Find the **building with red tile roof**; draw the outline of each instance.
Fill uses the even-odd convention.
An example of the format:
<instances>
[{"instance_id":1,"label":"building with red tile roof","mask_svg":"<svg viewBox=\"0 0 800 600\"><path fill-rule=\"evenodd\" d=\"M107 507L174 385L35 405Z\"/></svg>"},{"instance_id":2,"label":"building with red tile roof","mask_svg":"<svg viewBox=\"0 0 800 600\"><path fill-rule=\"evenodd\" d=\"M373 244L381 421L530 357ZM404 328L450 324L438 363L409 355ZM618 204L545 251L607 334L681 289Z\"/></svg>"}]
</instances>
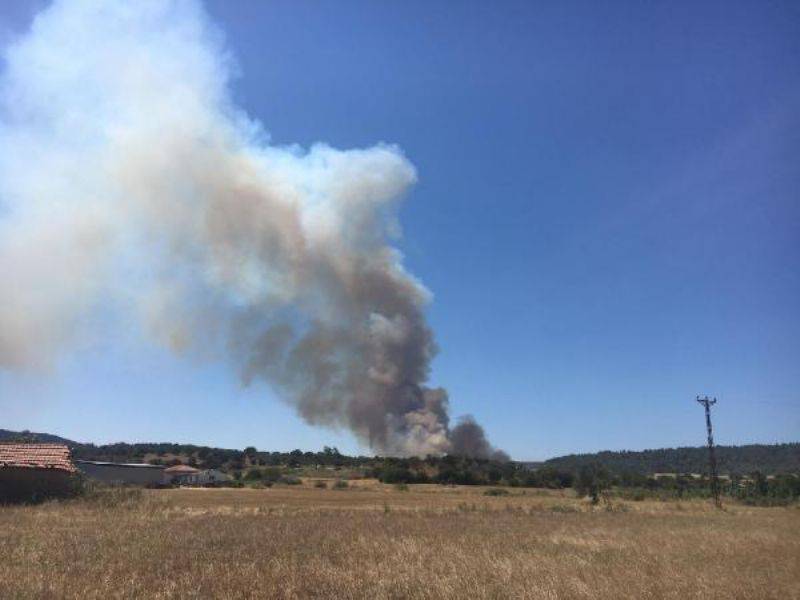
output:
<instances>
[{"instance_id":1,"label":"building with red tile roof","mask_svg":"<svg viewBox=\"0 0 800 600\"><path fill-rule=\"evenodd\" d=\"M183 479L197 474L201 471L193 467L186 465L178 464L164 470L165 483L172 483L176 484L181 483Z\"/></svg>"},{"instance_id":2,"label":"building with red tile roof","mask_svg":"<svg viewBox=\"0 0 800 600\"><path fill-rule=\"evenodd\" d=\"M165 469L164 473L169 475L188 474L195 474L200 471L196 468L186 465L179 464Z\"/></svg>"},{"instance_id":3,"label":"building with red tile roof","mask_svg":"<svg viewBox=\"0 0 800 600\"><path fill-rule=\"evenodd\" d=\"M75 491L77 470L71 459L69 448L62 444L12 443L0 443L0 502L17 501L34 501L50 497L68 496Z\"/></svg>"},{"instance_id":4,"label":"building with red tile roof","mask_svg":"<svg viewBox=\"0 0 800 600\"><path fill-rule=\"evenodd\" d=\"M11 443L0 443L0 468L50 469L72 473L76 472L76 468L71 459L69 448L62 444Z\"/></svg>"}]
</instances>

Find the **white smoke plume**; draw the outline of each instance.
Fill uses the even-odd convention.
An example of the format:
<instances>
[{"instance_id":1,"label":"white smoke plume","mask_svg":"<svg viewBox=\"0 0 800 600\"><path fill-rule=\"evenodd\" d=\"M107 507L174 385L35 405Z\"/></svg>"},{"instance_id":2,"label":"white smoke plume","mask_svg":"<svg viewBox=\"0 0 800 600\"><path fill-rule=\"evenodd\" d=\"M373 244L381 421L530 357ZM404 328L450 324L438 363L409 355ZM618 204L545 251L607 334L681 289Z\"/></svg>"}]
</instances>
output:
<instances>
[{"instance_id":1,"label":"white smoke plume","mask_svg":"<svg viewBox=\"0 0 800 600\"><path fill-rule=\"evenodd\" d=\"M422 312L430 293L403 268L400 253L389 244L397 231L396 203L416 180L415 169L395 145L342 151L320 143L308 149L270 146L261 126L233 104L229 93L230 61L222 39L199 3L188 0L139 0L132 2L58 0L37 16L30 32L5 49L0 86L0 369L47 368L91 326L93 315L111 305L134 314L158 340L181 352L221 346L246 380L264 379L311 424L347 428L377 452L406 455L450 452L486 456L494 452L473 420L450 428L446 391L425 386L436 344Z\"/></svg>"}]
</instances>

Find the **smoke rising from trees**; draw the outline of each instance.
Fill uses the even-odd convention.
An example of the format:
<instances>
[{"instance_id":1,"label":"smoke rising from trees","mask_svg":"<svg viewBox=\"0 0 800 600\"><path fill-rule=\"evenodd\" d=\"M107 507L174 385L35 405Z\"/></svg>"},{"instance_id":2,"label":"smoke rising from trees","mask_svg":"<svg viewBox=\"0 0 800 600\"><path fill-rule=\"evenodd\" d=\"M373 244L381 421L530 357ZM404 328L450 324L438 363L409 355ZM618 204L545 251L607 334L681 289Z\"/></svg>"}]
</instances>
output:
<instances>
[{"instance_id":1,"label":"smoke rising from trees","mask_svg":"<svg viewBox=\"0 0 800 600\"><path fill-rule=\"evenodd\" d=\"M0 369L46 369L87 334L95 315L113 308L133 314L158 341L181 353L221 347L246 381L265 380L310 424L347 428L377 452L406 455L449 452L488 457L494 452L479 425L468 419L451 428L447 392L425 386L436 347L423 310L431 294L403 267L401 255L390 243L398 235L397 204L416 179L415 169L397 146L381 144L366 149L339 150L322 143L305 149L270 145L261 125L235 106L228 91L232 63L221 36L196 1L99 2L57 1L37 17L30 32L5 49L0 102Z\"/></svg>"}]
</instances>

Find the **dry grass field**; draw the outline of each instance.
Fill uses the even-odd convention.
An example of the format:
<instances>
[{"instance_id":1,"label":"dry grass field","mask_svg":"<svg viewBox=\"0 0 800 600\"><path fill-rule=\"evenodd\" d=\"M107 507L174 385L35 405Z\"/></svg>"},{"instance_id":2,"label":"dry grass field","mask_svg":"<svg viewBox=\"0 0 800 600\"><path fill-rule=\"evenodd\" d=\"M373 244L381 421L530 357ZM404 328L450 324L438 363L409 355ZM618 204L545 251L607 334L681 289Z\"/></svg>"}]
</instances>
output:
<instances>
[{"instance_id":1,"label":"dry grass field","mask_svg":"<svg viewBox=\"0 0 800 600\"><path fill-rule=\"evenodd\" d=\"M303 485L265 489L191 489L148 491L142 497L115 503L82 500L23 507L0 507L0 598L549 598L718 598L723 599L800 598L800 510L793 508L754 508L732 505L721 513L698 501L680 503L632 502L594 508L565 492L514 489L509 496L485 496L485 489L412 486L409 492L363 480L346 490L318 489L307 480Z\"/></svg>"}]
</instances>

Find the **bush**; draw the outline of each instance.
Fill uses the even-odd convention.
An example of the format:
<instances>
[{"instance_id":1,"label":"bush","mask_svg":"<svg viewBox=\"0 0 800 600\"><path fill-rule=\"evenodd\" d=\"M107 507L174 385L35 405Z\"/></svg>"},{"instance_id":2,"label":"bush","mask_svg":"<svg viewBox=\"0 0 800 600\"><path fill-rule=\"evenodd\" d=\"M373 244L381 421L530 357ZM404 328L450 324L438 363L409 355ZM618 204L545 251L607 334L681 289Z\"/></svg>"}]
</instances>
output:
<instances>
[{"instance_id":1,"label":"bush","mask_svg":"<svg viewBox=\"0 0 800 600\"><path fill-rule=\"evenodd\" d=\"M396 484L394 487L395 490L401 492L405 492L409 491L409 487L408 484L404 483L399 483L401 484Z\"/></svg>"},{"instance_id":2,"label":"bush","mask_svg":"<svg viewBox=\"0 0 800 600\"><path fill-rule=\"evenodd\" d=\"M269 467L262 470L262 477L264 481L272 482L276 482L280 481L283 477L282 473L280 469L276 467Z\"/></svg>"},{"instance_id":3,"label":"bush","mask_svg":"<svg viewBox=\"0 0 800 600\"><path fill-rule=\"evenodd\" d=\"M263 475L261 469L250 469L244 476L244 481L258 481L262 479Z\"/></svg>"},{"instance_id":4,"label":"bush","mask_svg":"<svg viewBox=\"0 0 800 600\"><path fill-rule=\"evenodd\" d=\"M287 475L280 478L279 483L282 483L286 485L298 485L302 484L302 480L295 476Z\"/></svg>"},{"instance_id":5,"label":"bush","mask_svg":"<svg viewBox=\"0 0 800 600\"><path fill-rule=\"evenodd\" d=\"M349 488L349 485L347 481L341 479L337 479L333 485L333 489L337 490L341 490Z\"/></svg>"},{"instance_id":6,"label":"bush","mask_svg":"<svg viewBox=\"0 0 800 600\"><path fill-rule=\"evenodd\" d=\"M483 495L490 496L509 496L509 491L505 489L499 488L493 488L485 491Z\"/></svg>"},{"instance_id":7,"label":"bush","mask_svg":"<svg viewBox=\"0 0 800 600\"><path fill-rule=\"evenodd\" d=\"M646 494L644 490L638 489L634 490L630 497L631 500L639 502L640 501L644 501L646 497Z\"/></svg>"},{"instance_id":8,"label":"bush","mask_svg":"<svg viewBox=\"0 0 800 600\"><path fill-rule=\"evenodd\" d=\"M391 484L400 483L406 483L413 482L415 478L412 472L407 468L395 466L390 466L380 471L377 478L383 483Z\"/></svg>"},{"instance_id":9,"label":"bush","mask_svg":"<svg viewBox=\"0 0 800 600\"><path fill-rule=\"evenodd\" d=\"M327 489L327 482L326 482L322 480L319 480L315 481L314 486L316 488L323 489Z\"/></svg>"}]
</instances>

